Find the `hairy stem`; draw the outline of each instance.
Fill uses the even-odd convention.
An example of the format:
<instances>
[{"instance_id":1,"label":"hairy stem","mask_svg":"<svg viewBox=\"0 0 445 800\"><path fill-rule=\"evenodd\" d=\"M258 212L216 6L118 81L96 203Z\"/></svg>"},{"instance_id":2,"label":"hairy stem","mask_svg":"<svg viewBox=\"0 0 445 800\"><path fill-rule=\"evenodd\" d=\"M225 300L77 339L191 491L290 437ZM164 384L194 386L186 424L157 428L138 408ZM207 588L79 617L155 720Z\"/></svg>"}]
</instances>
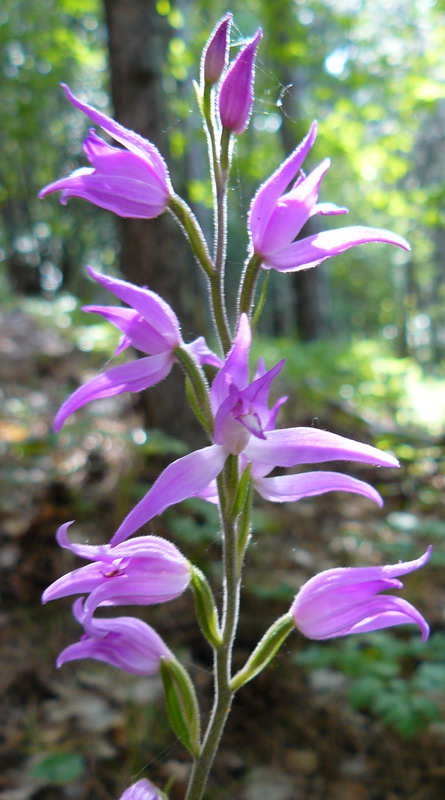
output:
<instances>
[{"instance_id":1,"label":"hairy stem","mask_svg":"<svg viewBox=\"0 0 445 800\"><path fill-rule=\"evenodd\" d=\"M222 519L223 535L224 603L222 629L222 645L214 651L215 691L214 704L199 756L195 760L185 800L201 800L206 786L209 773L214 760L235 692L230 688L233 644L238 623L241 576L237 554L237 530L235 520L229 515L223 501L220 506ZM224 477L230 479L230 474L218 478L221 496L226 497L226 489L223 490ZM229 486L229 496L231 491Z\"/></svg>"},{"instance_id":2,"label":"hairy stem","mask_svg":"<svg viewBox=\"0 0 445 800\"><path fill-rule=\"evenodd\" d=\"M239 314L246 313L250 315L252 309L256 284L261 264L261 256L254 254L246 264L241 280L241 285L238 303L238 310Z\"/></svg>"}]
</instances>

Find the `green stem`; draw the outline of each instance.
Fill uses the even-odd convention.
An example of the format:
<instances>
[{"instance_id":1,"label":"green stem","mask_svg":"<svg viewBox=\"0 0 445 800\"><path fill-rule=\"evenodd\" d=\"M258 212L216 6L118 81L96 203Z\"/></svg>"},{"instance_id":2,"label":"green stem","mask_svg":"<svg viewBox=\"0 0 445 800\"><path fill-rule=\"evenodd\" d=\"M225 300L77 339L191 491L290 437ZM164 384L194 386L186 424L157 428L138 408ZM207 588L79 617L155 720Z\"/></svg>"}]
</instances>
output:
<instances>
[{"instance_id":1,"label":"green stem","mask_svg":"<svg viewBox=\"0 0 445 800\"><path fill-rule=\"evenodd\" d=\"M254 254L249 260L246 265L242 277L238 305L238 310L239 314L244 313L250 315L253 303L256 284L261 264L261 256Z\"/></svg>"},{"instance_id":2,"label":"green stem","mask_svg":"<svg viewBox=\"0 0 445 800\"><path fill-rule=\"evenodd\" d=\"M222 632L222 643L219 649L214 651L215 677L215 695L213 707L200 754L195 760L185 800L201 800L231 706L234 692L230 687L231 673L232 651L238 620L241 579L241 571L238 566L237 551L237 532L234 520L227 517L224 510L225 506L221 503L223 534L224 601ZM227 482L231 483L232 475L226 475Z\"/></svg>"},{"instance_id":3,"label":"green stem","mask_svg":"<svg viewBox=\"0 0 445 800\"><path fill-rule=\"evenodd\" d=\"M213 432L213 417L210 404L210 399L209 390L206 378L203 371L188 351L181 347L176 347L175 353L189 380L191 385L200 411L202 415L201 423L207 432L211 436Z\"/></svg>"},{"instance_id":4,"label":"green stem","mask_svg":"<svg viewBox=\"0 0 445 800\"><path fill-rule=\"evenodd\" d=\"M210 302L214 321L224 353L228 352L231 346L231 338L226 309L224 288L225 276L226 247L227 231L227 199L228 169L222 170L217 150L215 128L212 109L212 93L210 84L205 84L203 98L203 112L209 145L209 156L214 198L214 226L215 232L214 255L214 273L210 278Z\"/></svg>"},{"instance_id":5,"label":"green stem","mask_svg":"<svg viewBox=\"0 0 445 800\"><path fill-rule=\"evenodd\" d=\"M195 216L186 203L179 196L174 194L170 198L168 205L170 211L178 221L190 242L193 251L201 267L208 277L211 277L215 271L203 233Z\"/></svg>"}]
</instances>

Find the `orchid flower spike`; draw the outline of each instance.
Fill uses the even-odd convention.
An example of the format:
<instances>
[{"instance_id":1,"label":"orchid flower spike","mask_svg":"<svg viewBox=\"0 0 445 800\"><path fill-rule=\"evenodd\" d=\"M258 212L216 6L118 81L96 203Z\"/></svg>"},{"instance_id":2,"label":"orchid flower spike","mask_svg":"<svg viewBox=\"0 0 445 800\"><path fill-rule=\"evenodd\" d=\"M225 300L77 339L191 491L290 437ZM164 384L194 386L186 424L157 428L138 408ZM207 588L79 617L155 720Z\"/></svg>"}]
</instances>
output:
<instances>
[{"instance_id":1,"label":"orchid flower spike","mask_svg":"<svg viewBox=\"0 0 445 800\"><path fill-rule=\"evenodd\" d=\"M288 501L336 489L358 492L381 504L381 498L375 490L362 481L334 473L313 473L309 476L285 476L267 479L263 477L276 466L287 467L336 460L348 460L391 467L399 466L395 457L378 449L320 429L300 427L279 430L274 428L277 413L283 397L269 409L268 400L271 383L283 366L283 360L268 371L260 370L258 376L249 382L249 355L251 343L251 330L247 314L242 314L233 346L212 384L210 395L214 424L213 445L193 452L173 462L162 472L149 491L130 512L121 524L111 540L112 546L122 542L134 533L144 524L170 506L193 496L211 499L212 483L222 470L229 455L239 455L242 466L252 463L252 471L257 480L255 484L261 493L278 502Z\"/></svg>"},{"instance_id":2,"label":"orchid flower spike","mask_svg":"<svg viewBox=\"0 0 445 800\"><path fill-rule=\"evenodd\" d=\"M72 413L91 401L114 396L126 392L137 392L154 385L167 376L176 360L175 349L180 347L188 351L193 358L201 365L205 363L219 366L222 362L206 345L203 336L188 344L184 344L181 335L179 321L170 306L157 294L149 290L119 279L104 275L88 267L87 272L95 281L111 292L122 301L127 303L130 307L101 306L87 306L82 309L88 312L98 313L117 327L123 334L123 338L115 354L131 345L149 356L110 369L93 378L79 388L63 403L54 420L53 428L56 433Z\"/></svg>"},{"instance_id":3,"label":"orchid flower spike","mask_svg":"<svg viewBox=\"0 0 445 800\"><path fill-rule=\"evenodd\" d=\"M397 580L397 576L406 574L423 566L430 557L432 548L431 547L417 560L380 567L350 568L335 568L319 573L302 586L290 610L297 628L308 638L320 640L357 633L363 633L403 624L418 624L424 642L429 636L429 627L422 615L412 605L402 598L378 594L383 591L396 588L403 588L402 582Z\"/></svg>"},{"instance_id":4,"label":"orchid flower spike","mask_svg":"<svg viewBox=\"0 0 445 800\"><path fill-rule=\"evenodd\" d=\"M203 83L212 85L218 82L227 65L229 45L230 30L233 14L229 11L217 24L210 35L206 44L203 50L201 61L201 73Z\"/></svg>"},{"instance_id":5,"label":"orchid flower spike","mask_svg":"<svg viewBox=\"0 0 445 800\"><path fill-rule=\"evenodd\" d=\"M141 536L115 547L108 544L99 546L75 544L68 539L67 530L72 523L68 522L59 527L56 536L59 545L93 562L72 571L53 582L44 592L42 596L43 603L66 596L78 594L88 594L83 607L83 624L86 625L99 605L148 605L162 603L176 598L186 590L191 580L191 568L188 561L172 543L158 536Z\"/></svg>"},{"instance_id":6,"label":"orchid flower spike","mask_svg":"<svg viewBox=\"0 0 445 800\"><path fill-rule=\"evenodd\" d=\"M158 789L147 779L140 779L135 783L124 791L119 800L161 800L161 796Z\"/></svg>"},{"instance_id":7,"label":"orchid flower spike","mask_svg":"<svg viewBox=\"0 0 445 800\"><path fill-rule=\"evenodd\" d=\"M69 646L62 651L56 661L57 668L70 661L86 658L90 658L107 663L129 673L144 676L150 676L159 673L161 658L172 658L171 652L156 632L147 623L132 617L117 617L108 619L100 619L94 618L88 627L88 632L82 635L80 641ZM82 600L78 597L73 606L73 613L78 622L83 626L85 617Z\"/></svg>"},{"instance_id":8,"label":"orchid flower spike","mask_svg":"<svg viewBox=\"0 0 445 800\"><path fill-rule=\"evenodd\" d=\"M388 230L362 226L350 226L322 232L297 240L297 236L310 217L316 214L333 215L348 213L348 209L329 203L317 203L321 183L330 163L328 158L306 176L300 171L303 163L315 140L318 125L314 122L305 138L289 157L258 190L251 204L248 219L252 255L256 255L265 269L273 268L282 272L292 272L317 266L325 259L336 255L356 245L372 242L385 242L397 245L406 250L410 250L410 246L403 238Z\"/></svg>"},{"instance_id":9,"label":"orchid flower spike","mask_svg":"<svg viewBox=\"0 0 445 800\"><path fill-rule=\"evenodd\" d=\"M255 70L255 61L256 51L262 36L262 30L259 28L254 38L246 45L242 49L235 60L231 65L221 84L219 95L219 109L222 126L228 130L239 135L243 133L248 124L252 109L254 97L253 90Z\"/></svg>"},{"instance_id":10,"label":"orchid flower spike","mask_svg":"<svg viewBox=\"0 0 445 800\"><path fill-rule=\"evenodd\" d=\"M83 145L84 153L92 166L75 170L71 175L51 183L38 192L41 198L55 191L62 191L61 203L66 204L67 199L73 196L85 199L102 208L109 210L122 217L143 218L154 218L163 213L173 192L166 164L157 148L150 142L76 97L65 84L61 84L68 100L126 149L111 146L103 140L91 129Z\"/></svg>"}]
</instances>

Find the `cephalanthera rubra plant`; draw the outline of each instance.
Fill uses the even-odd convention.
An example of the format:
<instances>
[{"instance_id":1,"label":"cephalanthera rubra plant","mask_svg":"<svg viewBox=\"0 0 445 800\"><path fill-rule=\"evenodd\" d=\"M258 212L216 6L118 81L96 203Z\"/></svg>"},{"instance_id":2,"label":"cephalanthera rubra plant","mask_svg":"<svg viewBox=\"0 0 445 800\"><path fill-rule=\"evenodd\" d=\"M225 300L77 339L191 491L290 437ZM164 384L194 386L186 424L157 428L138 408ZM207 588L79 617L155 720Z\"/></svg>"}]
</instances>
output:
<instances>
[{"instance_id":1,"label":"cephalanthera rubra plant","mask_svg":"<svg viewBox=\"0 0 445 800\"><path fill-rule=\"evenodd\" d=\"M61 203L75 195L124 217L153 218L168 211L176 217L207 280L209 304L220 352L212 352L202 337L186 344L175 312L157 293L87 268L89 276L126 305L86 306L85 311L102 315L123 333L117 353L131 345L145 356L104 371L79 388L62 404L53 426L57 432L68 417L90 401L127 392L139 392L161 381L178 364L185 374L188 403L209 438L209 444L169 464L105 545L94 546L71 543L67 523L58 529L58 544L90 562L55 581L44 593L43 602L75 594L74 615L84 631L79 641L64 649L56 664L89 657L138 675L162 674L169 721L193 759L187 799L201 800L235 693L269 663L287 637L296 630L310 639L324 639L409 623L418 625L425 640L429 627L420 613L406 600L380 592L403 586L397 577L425 565L431 550L415 560L383 567L337 568L318 573L301 588L290 609L270 627L238 673L232 672L232 654L237 628L244 557L249 542L254 491L270 502L290 502L331 491L357 492L381 506L380 494L369 484L338 471L310 470L270 476L275 467L290 468L339 460L398 467L395 456L331 432L303 427L279 428L277 419L284 397L269 401L274 379L284 367L284 360L268 369L261 358L255 366L250 361L254 313L259 309L255 289L261 269L285 272L311 268L349 248L369 242L386 242L409 250L408 242L391 231L362 226L346 226L296 238L310 217L344 214L348 210L317 198L329 163L327 159L306 176L301 168L316 139L317 127L314 121L306 137L255 193L248 215L249 248L239 288L236 320L229 320L224 292L227 232L227 191L234 146L248 125L254 99L255 59L262 35L261 29L242 47L231 64L228 58L232 14L226 14L216 26L203 50L198 91L199 108L207 138L211 179L214 191L215 242L213 254L191 209L174 191L166 164L155 145L83 102L64 85L67 100L123 147L112 146L91 130L83 145L90 165L44 187L40 196L61 190ZM202 721L197 694L188 673L154 629L135 617L97 614L110 606L159 604L175 598L190 587L194 594L197 620L214 656L214 703L209 719ZM170 542L157 536L132 536L147 522L170 506L195 495L217 505L220 518L223 577L220 608L205 575ZM156 800L164 795L144 777L125 790L120 800Z\"/></svg>"}]
</instances>

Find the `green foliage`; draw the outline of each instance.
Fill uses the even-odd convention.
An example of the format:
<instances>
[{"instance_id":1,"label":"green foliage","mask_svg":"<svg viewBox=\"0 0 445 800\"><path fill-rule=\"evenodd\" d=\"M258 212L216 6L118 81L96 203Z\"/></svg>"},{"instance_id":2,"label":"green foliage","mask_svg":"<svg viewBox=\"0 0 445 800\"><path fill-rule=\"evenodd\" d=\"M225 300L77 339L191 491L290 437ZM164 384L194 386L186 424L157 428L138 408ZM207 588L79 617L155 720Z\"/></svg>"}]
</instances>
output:
<instances>
[{"instance_id":1,"label":"green foliage","mask_svg":"<svg viewBox=\"0 0 445 800\"><path fill-rule=\"evenodd\" d=\"M331 668L342 672L347 678L346 690L349 701L355 709L368 712L382 720L385 724L395 729L404 737L409 738L425 728L430 723L441 719L445 706L445 635L441 633L433 634L427 643L422 643L418 638L400 639L386 632L346 638L335 643L311 645L295 656L295 662L312 670Z\"/></svg>"},{"instance_id":2,"label":"green foliage","mask_svg":"<svg viewBox=\"0 0 445 800\"><path fill-rule=\"evenodd\" d=\"M46 756L39 761L30 769L30 775L34 778L46 783L63 784L78 779L85 773L86 767L86 762L84 757L78 753L68 752L60 752Z\"/></svg>"},{"instance_id":3,"label":"green foliage","mask_svg":"<svg viewBox=\"0 0 445 800\"><path fill-rule=\"evenodd\" d=\"M337 404L364 421L386 427L389 432L397 426L418 425L428 429L433 433L439 433L443 428L445 413L443 405L438 399L443 396L445 379L440 377L425 377L415 359L394 357L387 342L375 340L359 340L350 342L326 340L302 344L292 339L263 339L255 344L257 356L261 354L269 365L283 357L287 360L281 379L290 386L298 388L298 411L305 407L314 415L321 412L329 405ZM424 411L428 403L428 415Z\"/></svg>"}]
</instances>

